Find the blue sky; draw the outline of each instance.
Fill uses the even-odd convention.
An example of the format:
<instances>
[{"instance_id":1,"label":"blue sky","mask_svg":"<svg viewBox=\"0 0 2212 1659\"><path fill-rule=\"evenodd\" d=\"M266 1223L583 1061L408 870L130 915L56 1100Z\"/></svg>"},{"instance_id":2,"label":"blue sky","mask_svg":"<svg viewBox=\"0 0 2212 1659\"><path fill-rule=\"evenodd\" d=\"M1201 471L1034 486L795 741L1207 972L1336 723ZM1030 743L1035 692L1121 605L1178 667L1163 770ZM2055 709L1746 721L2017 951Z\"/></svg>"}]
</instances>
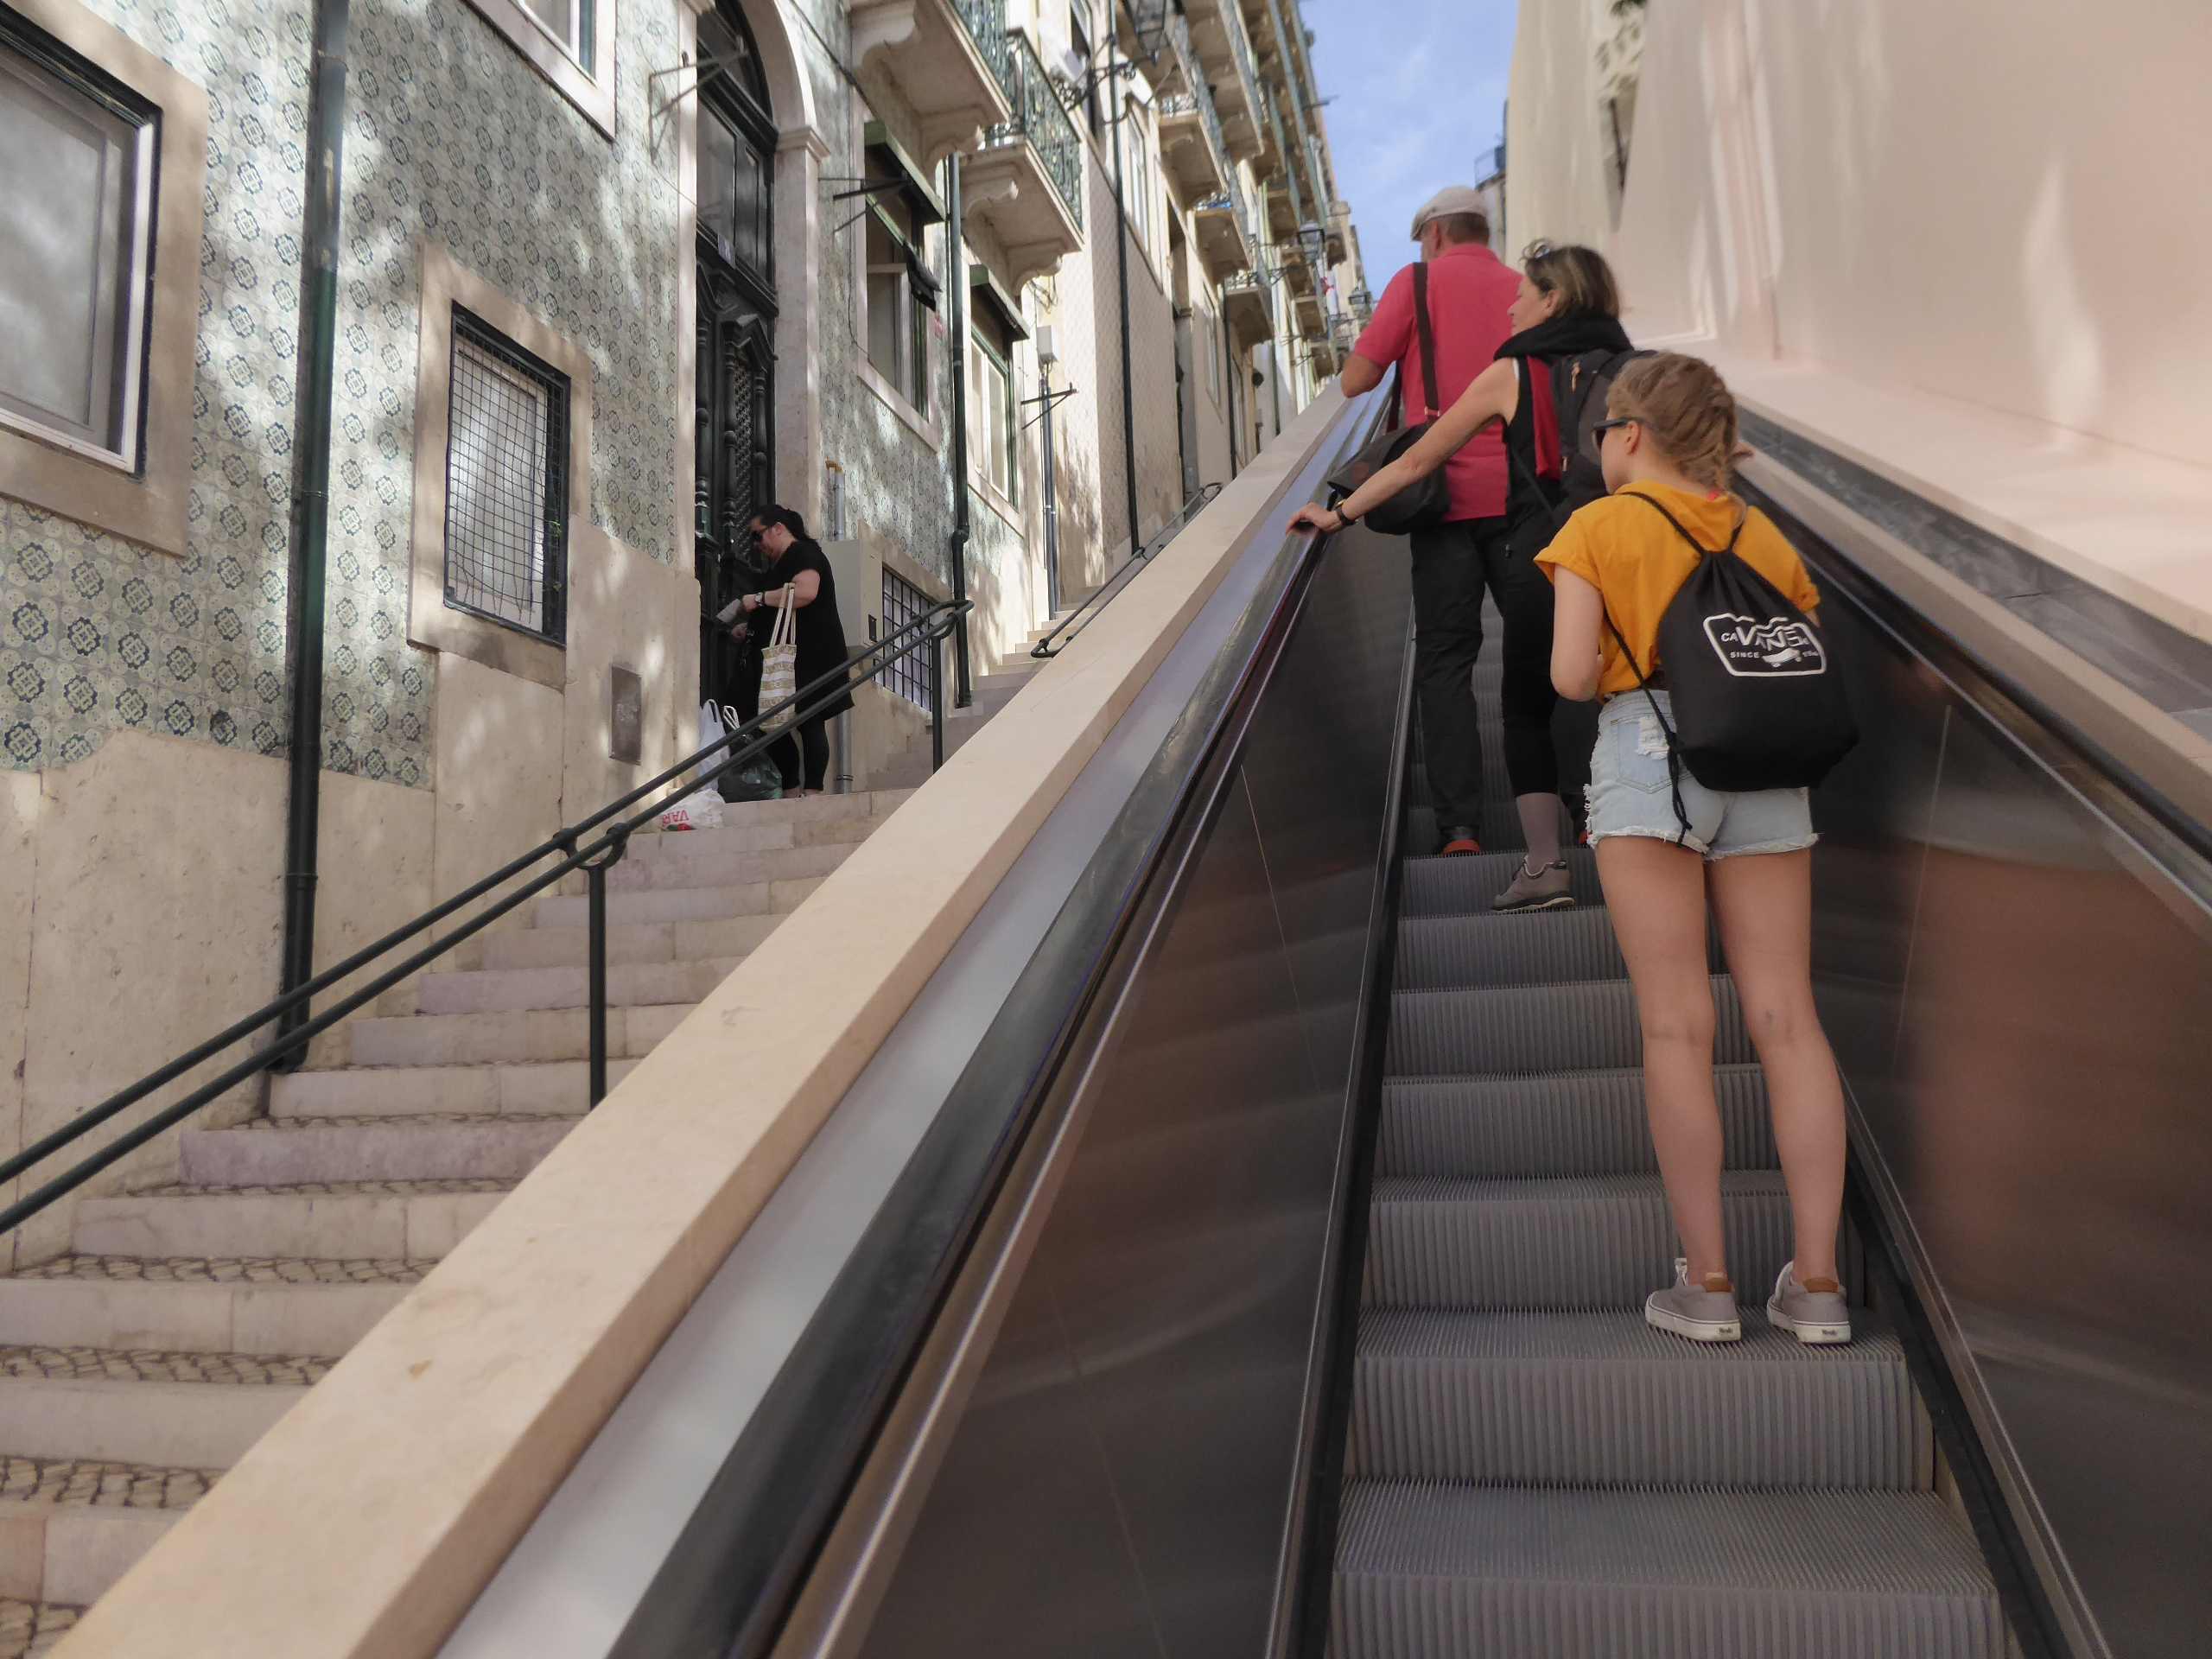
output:
<instances>
[{"instance_id":1,"label":"blue sky","mask_svg":"<svg viewBox=\"0 0 2212 1659\"><path fill-rule=\"evenodd\" d=\"M1417 251L1405 233L1418 206L1446 183L1473 183L1490 171L1489 157L1498 138L1511 55L1517 0L1301 0L1306 26L1317 35L1313 60L1326 114L1339 191L1351 205L1370 287L1376 294Z\"/></svg>"}]
</instances>

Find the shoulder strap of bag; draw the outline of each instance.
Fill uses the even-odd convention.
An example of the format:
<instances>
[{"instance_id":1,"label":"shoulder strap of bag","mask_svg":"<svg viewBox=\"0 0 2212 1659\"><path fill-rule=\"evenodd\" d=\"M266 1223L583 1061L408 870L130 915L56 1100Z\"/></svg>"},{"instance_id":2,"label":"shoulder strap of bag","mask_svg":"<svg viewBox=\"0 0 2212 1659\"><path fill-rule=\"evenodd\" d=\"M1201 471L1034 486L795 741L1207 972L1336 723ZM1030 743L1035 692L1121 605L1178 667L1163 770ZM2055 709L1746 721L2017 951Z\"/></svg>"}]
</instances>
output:
<instances>
[{"instance_id":1,"label":"shoulder strap of bag","mask_svg":"<svg viewBox=\"0 0 2212 1659\"><path fill-rule=\"evenodd\" d=\"M1433 336L1427 296L1428 272L1426 260L1414 264L1414 289L1415 319L1424 382L1424 395L1427 404L1426 421L1433 422L1440 413Z\"/></svg>"},{"instance_id":2,"label":"shoulder strap of bag","mask_svg":"<svg viewBox=\"0 0 2212 1659\"><path fill-rule=\"evenodd\" d=\"M792 597L787 586L785 602L777 608L777 615L772 628L770 648L793 644L795 640L795 607L791 601Z\"/></svg>"},{"instance_id":3,"label":"shoulder strap of bag","mask_svg":"<svg viewBox=\"0 0 2212 1659\"><path fill-rule=\"evenodd\" d=\"M1748 522L1751 510L1747 506L1739 517L1725 546L1719 550L1707 549L1689 532L1661 502L1651 497L1639 493L1629 493L1636 499L1643 501L1664 518L1681 538L1697 552L1700 559L1733 552Z\"/></svg>"}]
</instances>

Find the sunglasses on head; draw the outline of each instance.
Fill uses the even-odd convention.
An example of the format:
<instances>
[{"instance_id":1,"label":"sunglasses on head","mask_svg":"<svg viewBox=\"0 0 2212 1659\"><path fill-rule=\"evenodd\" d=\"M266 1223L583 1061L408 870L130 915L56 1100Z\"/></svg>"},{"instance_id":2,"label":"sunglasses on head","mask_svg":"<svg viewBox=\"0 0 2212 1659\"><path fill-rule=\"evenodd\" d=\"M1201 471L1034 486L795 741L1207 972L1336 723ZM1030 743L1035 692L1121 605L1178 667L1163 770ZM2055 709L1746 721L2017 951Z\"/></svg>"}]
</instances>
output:
<instances>
[{"instance_id":1,"label":"sunglasses on head","mask_svg":"<svg viewBox=\"0 0 2212 1659\"><path fill-rule=\"evenodd\" d=\"M1605 435L1611 430L1637 423L1637 417L1624 416L1606 419L1592 425L1585 442L1585 449L1592 459L1601 458Z\"/></svg>"}]
</instances>

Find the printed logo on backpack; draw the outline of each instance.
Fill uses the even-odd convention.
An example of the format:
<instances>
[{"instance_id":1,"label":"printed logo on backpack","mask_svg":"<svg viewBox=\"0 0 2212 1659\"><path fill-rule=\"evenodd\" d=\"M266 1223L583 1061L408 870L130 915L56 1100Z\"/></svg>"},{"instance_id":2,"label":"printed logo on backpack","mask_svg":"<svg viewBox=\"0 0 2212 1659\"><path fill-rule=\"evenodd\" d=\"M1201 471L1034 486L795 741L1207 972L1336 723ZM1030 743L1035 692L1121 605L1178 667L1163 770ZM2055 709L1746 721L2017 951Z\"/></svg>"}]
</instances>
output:
<instances>
[{"instance_id":1,"label":"printed logo on backpack","mask_svg":"<svg viewBox=\"0 0 2212 1659\"><path fill-rule=\"evenodd\" d=\"M1738 677L1821 675L1827 671L1827 656L1810 623L1795 617L1776 616L1763 620L1731 612L1707 616L1703 625L1707 639L1727 673Z\"/></svg>"}]
</instances>

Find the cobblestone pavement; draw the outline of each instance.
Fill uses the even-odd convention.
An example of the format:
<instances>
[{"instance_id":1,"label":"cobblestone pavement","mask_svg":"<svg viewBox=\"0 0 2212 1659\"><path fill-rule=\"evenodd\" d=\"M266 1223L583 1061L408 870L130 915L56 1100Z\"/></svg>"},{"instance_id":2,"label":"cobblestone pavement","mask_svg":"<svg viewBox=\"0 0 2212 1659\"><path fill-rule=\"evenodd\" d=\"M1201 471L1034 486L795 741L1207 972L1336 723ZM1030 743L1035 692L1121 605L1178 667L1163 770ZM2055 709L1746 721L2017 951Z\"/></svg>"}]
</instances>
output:
<instances>
[{"instance_id":1,"label":"cobblestone pavement","mask_svg":"<svg viewBox=\"0 0 2212 1659\"><path fill-rule=\"evenodd\" d=\"M0 1659L39 1659L49 1653L79 1618L82 1610L0 1599Z\"/></svg>"},{"instance_id":2,"label":"cobblestone pavement","mask_svg":"<svg viewBox=\"0 0 2212 1659\"><path fill-rule=\"evenodd\" d=\"M84 1459L0 1456L0 1500L20 1502L42 1500L67 1506L148 1510L181 1510L191 1506L210 1489L219 1471L169 1468Z\"/></svg>"},{"instance_id":3,"label":"cobblestone pavement","mask_svg":"<svg viewBox=\"0 0 2212 1659\"><path fill-rule=\"evenodd\" d=\"M152 1351L0 1345L0 1377L54 1380L198 1382L215 1384L308 1386L320 1380L337 1361L330 1357L277 1357Z\"/></svg>"},{"instance_id":4,"label":"cobblestone pavement","mask_svg":"<svg viewBox=\"0 0 2212 1659\"><path fill-rule=\"evenodd\" d=\"M429 1261L262 1258L147 1258L124 1256L68 1255L19 1271L15 1279L232 1284L347 1285L417 1283L436 1264Z\"/></svg>"},{"instance_id":5,"label":"cobblestone pavement","mask_svg":"<svg viewBox=\"0 0 2212 1659\"><path fill-rule=\"evenodd\" d=\"M178 1184L140 1190L131 1196L143 1198L198 1197L323 1197L402 1198L432 1195L499 1193L512 1190L515 1181L491 1179L461 1179L423 1180L308 1183L286 1185L218 1185Z\"/></svg>"}]
</instances>

